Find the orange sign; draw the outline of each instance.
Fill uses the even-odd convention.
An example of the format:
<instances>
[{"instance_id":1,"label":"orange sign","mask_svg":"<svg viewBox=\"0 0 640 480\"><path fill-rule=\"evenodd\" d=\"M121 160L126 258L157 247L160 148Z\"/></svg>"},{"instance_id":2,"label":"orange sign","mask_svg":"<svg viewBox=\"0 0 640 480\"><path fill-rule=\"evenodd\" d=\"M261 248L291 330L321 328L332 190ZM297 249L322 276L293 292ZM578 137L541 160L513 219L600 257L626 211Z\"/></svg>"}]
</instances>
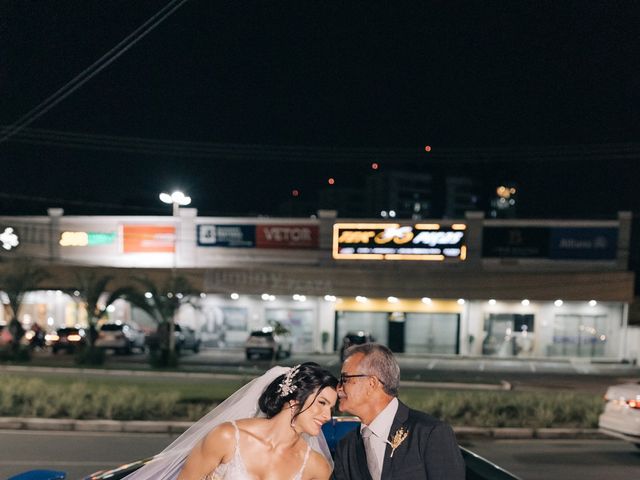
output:
<instances>
[{"instance_id":1,"label":"orange sign","mask_svg":"<svg viewBox=\"0 0 640 480\"><path fill-rule=\"evenodd\" d=\"M174 226L160 226L138 225L123 225L123 253L171 253L175 252L176 233Z\"/></svg>"}]
</instances>

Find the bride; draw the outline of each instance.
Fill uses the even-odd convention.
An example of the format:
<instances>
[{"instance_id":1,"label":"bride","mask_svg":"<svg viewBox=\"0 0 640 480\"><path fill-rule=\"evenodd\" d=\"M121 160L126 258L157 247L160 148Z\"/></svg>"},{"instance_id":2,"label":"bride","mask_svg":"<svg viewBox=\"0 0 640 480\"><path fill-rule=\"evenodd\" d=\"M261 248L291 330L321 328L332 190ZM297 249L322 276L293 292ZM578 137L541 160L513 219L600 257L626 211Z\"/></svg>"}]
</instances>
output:
<instances>
[{"instance_id":1,"label":"bride","mask_svg":"<svg viewBox=\"0 0 640 480\"><path fill-rule=\"evenodd\" d=\"M331 418L331 411L337 400L336 388L338 381L331 373L312 362L292 367L275 367L243 387L200 420L143 468L125 478L129 480L324 480L330 478L333 463L320 427Z\"/></svg>"}]
</instances>

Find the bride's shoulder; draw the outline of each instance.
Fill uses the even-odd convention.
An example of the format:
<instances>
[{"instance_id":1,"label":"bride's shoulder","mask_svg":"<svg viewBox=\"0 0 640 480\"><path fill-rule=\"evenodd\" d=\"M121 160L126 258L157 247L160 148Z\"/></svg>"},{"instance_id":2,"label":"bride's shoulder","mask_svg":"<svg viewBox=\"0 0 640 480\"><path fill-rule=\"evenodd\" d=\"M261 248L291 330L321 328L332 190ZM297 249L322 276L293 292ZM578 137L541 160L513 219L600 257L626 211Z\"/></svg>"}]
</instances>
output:
<instances>
[{"instance_id":1,"label":"bride's shoulder","mask_svg":"<svg viewBox=\"0 0 640 480\"><path fill-rule=\"evenodd\" d=\"M236 420L236 424L240 430L243 430L249 432L253 432L257 429L268 424L268 420L265 418L248 418L244 419Z\"/></svg>"},{"instance_id":2,"label":"bride's shoulder","mask_svg":"<svg viewBox=\"0 0 640 480\"><path fill-rule=\"evenodd\" d=\"M230 441L235 439L235 428L231 422L224 422L212 429L207 436L212 439L219 439L225 441Z\"/></svg>"}]
</instances>

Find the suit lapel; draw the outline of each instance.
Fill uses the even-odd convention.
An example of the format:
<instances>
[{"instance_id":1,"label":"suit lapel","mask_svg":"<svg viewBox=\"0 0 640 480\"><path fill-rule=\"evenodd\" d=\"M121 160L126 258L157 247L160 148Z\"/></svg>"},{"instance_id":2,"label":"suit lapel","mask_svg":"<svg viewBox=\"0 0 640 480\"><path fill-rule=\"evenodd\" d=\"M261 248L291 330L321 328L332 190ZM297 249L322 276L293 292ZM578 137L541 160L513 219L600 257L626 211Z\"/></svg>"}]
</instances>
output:
<instances>
[{"instance_id":1,"label":"suit lapel","mask_svg":"<svg viewBox=\"0 0 640 480\"><path fill-rule=\"evenodd\" d=\"M355 446L355 462L358 466L359 471L360 475L359 478L366 480L372 480L368 467L366 457L366 453L362 436L358 427L357 432Z\"/></svg>"},{"instance_id":2,"label":"suit lapel","mask_svg":"<svg viewBox=\"0 0 640 480\"><path fill-rule=\"evenodd\" d=\"M404 423L407 420L409 411L408 407L398 400L398 408L391 427L388 441ZM392 466L394 457L391 457L392 449L391 445L387 444L384 458L381 478L384 479L391 478Z\"/></svg>"}]
</instances>

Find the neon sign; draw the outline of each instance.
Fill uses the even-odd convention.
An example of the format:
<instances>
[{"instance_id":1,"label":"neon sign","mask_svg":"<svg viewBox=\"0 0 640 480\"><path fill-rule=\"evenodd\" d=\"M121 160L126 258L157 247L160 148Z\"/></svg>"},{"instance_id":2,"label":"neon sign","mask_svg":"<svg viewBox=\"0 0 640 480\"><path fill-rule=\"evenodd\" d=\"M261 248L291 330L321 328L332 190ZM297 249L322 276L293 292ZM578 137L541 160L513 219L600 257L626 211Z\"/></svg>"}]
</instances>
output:
<instances>
[{"instance_id":1,"label":"neon sign","mask_svg":"<svg viewBox=\"0 0 640 480\"><path fill-rule=\"evenodd\" d=\"M338 259L397 260L420 260L441 261L451 258L466 260L466 248L464 235L465 225L457 224L443 227L438 224L422 224L406 225L382 223L378 224L335 224L333 239L333 258Z\"/></svg>"},{"instance_id":2,"label":"neon sign","mask_svg":"<svg viewBox=\"0 0 640 480\"><path fill-rule=\"evenodd\" d=\"M62 246L66 246L83 247L90 246L105 245L114 243L116 236L116 232L100 232L66 231L61 233L61 237L59 243Z\"/></svg>"},{"instance_id":3,"label":"neon sign","mask_svg":"<svg viewBox=\"0 0 640 480\"><path fill-rule=\"evenodd\" d=\"M3 249L9 251L14 248L16 248L19 244L19 238L12 227L6 227L4 231L0 235L0 242Z\"/></svg>"}]
</instances>

